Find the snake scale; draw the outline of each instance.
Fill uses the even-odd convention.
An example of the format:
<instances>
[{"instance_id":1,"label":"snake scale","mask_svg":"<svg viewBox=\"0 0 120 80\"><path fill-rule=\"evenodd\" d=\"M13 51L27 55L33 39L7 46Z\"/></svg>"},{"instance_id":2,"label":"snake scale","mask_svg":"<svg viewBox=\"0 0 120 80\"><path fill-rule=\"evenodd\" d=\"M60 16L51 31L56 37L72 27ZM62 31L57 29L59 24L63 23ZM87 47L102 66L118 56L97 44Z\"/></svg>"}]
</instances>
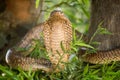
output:
<instances>
[{"instance_id":1,"label":"snake scale","mask_svg":"<svg viewBox=\"0 0 120 80\"><path fill-rule=\"evenodd\" d=\"M71 23L68 18L66 18L63 12L59 10L56 10L52 11L48 20L31 29L20 42L17 46L21 48L26 48L32 45L34 45L33 39L37 39L41 40L40 33L43 33L44 39L44 41L45 47L48 53L50 60L44 59L45 58L38 59L27 57L25 56L28 55L28 52L22 52L18 51L13 48L12 48L7 51L6 57L6 61L8 64L9 65L14 68L18 68L19 67L26 71L30 70L43 70L49 72L54 71L58 71L62 69L64 69L65 65L64 63L68 62L69 58L69 53L68 55L67 51L70 50L70 44L72 40L72 30ZM82 58L84 61L96 64L99 64L108 63L112 61L119 61L120 59L120 50L118 49L114 49L116 50L102 51L98 51L97 53L93 54L89 54ZM80 54L82 52L83 55L84 51L85 50L80 50ZM65 50L65 52L61 47L61 43ZM33 50L34 49L30 48L29 52ZM55 67L59 66L58 67L58 68Z\"/></svg>"}]
</instances>

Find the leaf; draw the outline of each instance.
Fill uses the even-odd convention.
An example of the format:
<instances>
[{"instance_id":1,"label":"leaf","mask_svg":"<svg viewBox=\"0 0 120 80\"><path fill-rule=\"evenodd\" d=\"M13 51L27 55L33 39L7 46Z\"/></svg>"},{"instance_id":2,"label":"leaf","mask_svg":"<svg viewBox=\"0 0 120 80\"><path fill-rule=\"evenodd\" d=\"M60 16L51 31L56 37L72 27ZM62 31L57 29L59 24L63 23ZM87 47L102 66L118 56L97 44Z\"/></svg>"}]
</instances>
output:
<instances>
[{"instance_id":1,"label":"leaf","mask_svg":"<svg viewBox=\"0 0 120 80\"><path fill-rule=\"evenodd\" d=\"M81 46L94 49L95 48L91 46L82 42L78 42L74 44L77 46Z\"/></svg>"},{"instance_id":2,"label":"leaf","mask_svg":"<svg viewBox=\"0 0 120 80\"><path fill-rule=\"evenodd\" d=\"M86 75L88 73L89 65L87 63L87 67L86 65L84 69L83 75Z\"/></svg>"},{"instance_id":3,"label":"leaf","mask_svg":"<svg viewBox=\"0 0 120 80\"><path fill-rule=\"evenodd\" d=\"M40 0L36 0L36 8L38 8Z\"/></svg>"},{"instance_id":4,"label":"leaf","mask_svg":"<svg viewBox=\"0 0 120 80\"><path fill-rule=\"evenodd\" d=\"M107 34L111 35L112 33L105 28L99 28L99 34Z\"/></svg>"},{"instance_id":5,"label":"leaf","mask_svg":"<svg viewBox=\"0 0 120 80\"><path fill-rule=\"evenodd\" d=\"M94 45L100 45L100 42L95 41L90 44Z\"/></svg>"},{"instance_id":6,"label":"leaf","mask_svg":"<svg viewBox=\"0 0 120 80\"><path fill-rule=\"evenodd\" d=\"M101 70L99 69L94 71L93 70L92 74L95 74L99 72Z\"/></svg>"},{"instance_id":7,"label":"leaf","mask_svg":"<svg viewBox=\"0 0 120 80\"><path fill-rule=\"evenodd\" d=\"M60 44L62 50L65 52L65 50L62 40Z\"/></svg>"},{"instance_id":8,"label":"leaf","mask_svg":"<svg viewBox=\"0 0 120 80\"><path fill-rule=\"evenodd\" d=\"M71 48L76 52L77 52L77 48L76 48L72 46Z\"/></svg>"}]
</instances>

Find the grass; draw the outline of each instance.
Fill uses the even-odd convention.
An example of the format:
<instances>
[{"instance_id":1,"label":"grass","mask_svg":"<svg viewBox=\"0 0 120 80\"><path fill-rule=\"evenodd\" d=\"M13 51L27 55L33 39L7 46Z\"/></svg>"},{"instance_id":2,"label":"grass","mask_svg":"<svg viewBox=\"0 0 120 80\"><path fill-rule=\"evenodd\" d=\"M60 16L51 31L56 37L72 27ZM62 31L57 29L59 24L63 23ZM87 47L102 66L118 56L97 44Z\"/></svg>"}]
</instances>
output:
<instances>
[{"instance_id":1,"label":"grass","mask_svg":"<svg viewBox=\"0 0 120 80\"><path fill-rule=\"evenodd\" d=\"M24 71L20 69L16 70L8 68L10 67L0 65L0 80L120 80L120 69L119 71L120 64L115 64L115 63L107 65L93 65L88 63L84 63L79 60L78 60L76 56L74 56L74 57L66 66L65 70L62 71L58 73L46 73L43 71L38 71L34 72L30 71Z\"/></svg>"}]
</instances>

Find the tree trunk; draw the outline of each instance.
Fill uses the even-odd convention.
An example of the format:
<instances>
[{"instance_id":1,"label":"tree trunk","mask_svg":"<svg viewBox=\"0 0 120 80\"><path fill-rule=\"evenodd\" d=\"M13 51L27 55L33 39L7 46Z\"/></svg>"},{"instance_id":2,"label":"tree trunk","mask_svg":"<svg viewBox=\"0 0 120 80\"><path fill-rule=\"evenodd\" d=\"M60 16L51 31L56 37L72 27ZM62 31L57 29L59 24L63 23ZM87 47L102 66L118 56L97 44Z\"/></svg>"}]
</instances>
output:
<instances>
[{"instance_id":1,"label":"tree trunk","mask_svg":"<svg viewBox=\"0 0 120 80\"><path fill-rule=\"evenodd\" d=\"M38 8L35 7L35 0L0 0L0 62L1 60L4 56L6 54L6 50L9 48L10 48L21 40L21 39L31 27L35 26L36 24L37 19L38 21L38 16L39 18L43 17L41 13L42 13L43 3L45 1L43 0L39 0L42 1L44 1L42 2L40 2L40 5L42 6L38 6Z\"/></svg>"},{"instance_id":2,"label":"tree trunk","mask_svg":"<svg viewBox=\"0 0 120 80\"><path fill-rule=\"evenodd\" d=\"M101 42L100 43L100 44L94 47L98 48L98 50L103 50L101 51L113 49L119 47L120 47L120 26L119 28L120 24L120 0L113 0L115 1L111 0L92 0L91 3L91 15L90 26L88 34L88 40L90 40L90 39L93 35L98 27L98 25L102 22L103 22L102 27L105 28L113 34L111 35L105 34L103 35L99 34L94 37L93 41Z\"/></svg>"}]
</instances>

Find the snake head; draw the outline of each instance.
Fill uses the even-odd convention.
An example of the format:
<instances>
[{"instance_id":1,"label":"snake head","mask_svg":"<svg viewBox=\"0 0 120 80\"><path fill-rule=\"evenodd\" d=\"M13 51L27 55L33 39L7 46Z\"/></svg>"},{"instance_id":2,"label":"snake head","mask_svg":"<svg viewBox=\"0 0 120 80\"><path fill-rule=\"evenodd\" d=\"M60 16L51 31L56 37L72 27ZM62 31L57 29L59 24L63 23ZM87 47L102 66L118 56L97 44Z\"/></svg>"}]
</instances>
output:
<instances>
[{"instance_id":1,"label":"snake head","mask_svg":"<svg viewBox=\"0 0 120 80\"><path fill-rule=\"evenodd\" d=\"M60 9L62 8L57 8L51 12L50 16L61 16L62 15L63 17L64 14L62 10Z\"/></svg>"}]
</instances>

